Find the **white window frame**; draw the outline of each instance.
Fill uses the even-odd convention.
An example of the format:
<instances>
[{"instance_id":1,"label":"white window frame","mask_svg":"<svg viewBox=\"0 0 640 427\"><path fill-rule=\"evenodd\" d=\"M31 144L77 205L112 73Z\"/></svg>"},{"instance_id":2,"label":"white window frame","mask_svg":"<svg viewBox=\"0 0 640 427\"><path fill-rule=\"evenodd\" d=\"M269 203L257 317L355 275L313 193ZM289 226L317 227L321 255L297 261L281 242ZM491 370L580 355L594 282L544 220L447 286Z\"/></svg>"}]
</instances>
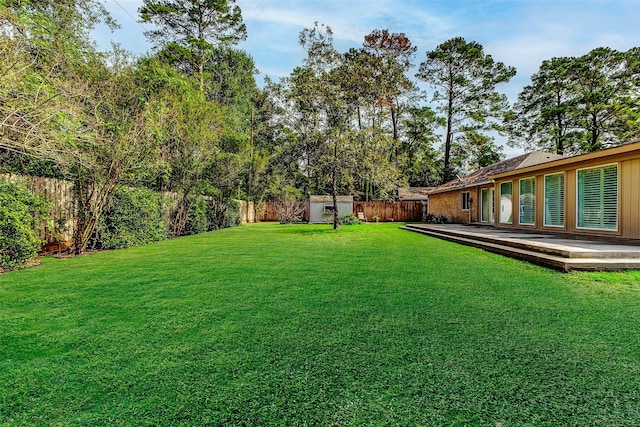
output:
<instances>
[{"instance_id":1,"label":"white window frame","mask_svg":"<svg viewBox=\"0 0 640 427\"><path fill-rule=\"evenodd\" d=\"M544 203L543 222L543 226L546 227L560 228L564 229L566 225L566 172L557 172L544 175L543 180L543 197ZM561 225L550 224L546 223L546 217L547 201L546 196L547 182L546 178L549 176L556 176L559 175L563 176L563 187L562 214L563 212L562 218L563 220Z\"/></svg>"},{"instance_id":2,"label":"white window frame","mask_svg":"<svg viewBox=\"0 0 640 427\"><path fill-rule=\"evenodd\" d=\"M469 211L471 208L471 196L469 191L463 191L459 194L461 194L461 211Z\"/></svg>"},{"instance_id":3,"label":"white window frame","mask_svg":"<svg viewBox=\"0 0 640 427\"><path fill-rule=\"evenodd\" d=\"M489 189L487 188L482 188L480 191L480 222L484 223L488 223L489 222L490 212L491 211L490 206L489 193ZM486 219L484 216L485 213L484 210L485 209L484 202L483 194L486 194Z\"/></svg>"},{"instance_id":4,"label":"white window frame","mask_svg":"<svg viewBox=\"0 0 640 427\"><path fill-rule=\"evenodd\" d=\"M576 217L575 219L576 229L585 230L590 230L604 232L617 232L619 228L620 214L620 170L619 163L615 162L602 165L577 169L575 173L576 193L576 204L575 209ZM579 185L579 171L605 168L609 166L616 166L616 224L615 228L609 228L583 227L579 226Z\"/></svg>"},{"instance_id":5,"label":"white window frame","mask_svg":"<svg viewBox=\"0 0 640 427\"><path fill-rule=\"evenodd\" d=\"M334 214L335 208L333 202L325 202L323 205L323 214L327 215L331 215Z\"/></svg>"},{"instance_id":6,"label":"white window frame","mask_svg":"<svg viewBox=\"0 0 640 427\"><path fill-rule=\"evenodd\" d=\"M518 184L518 224L520 225L535 226L536 222L536 177L534 176L519 179ZM532 215L533 221L530 223L523 223L522 220L523 215L522 206L522 192L521 194L522 186L522 181L526 181L531 179L533 182L533 211Z\"/></svg>"}]
</instances>

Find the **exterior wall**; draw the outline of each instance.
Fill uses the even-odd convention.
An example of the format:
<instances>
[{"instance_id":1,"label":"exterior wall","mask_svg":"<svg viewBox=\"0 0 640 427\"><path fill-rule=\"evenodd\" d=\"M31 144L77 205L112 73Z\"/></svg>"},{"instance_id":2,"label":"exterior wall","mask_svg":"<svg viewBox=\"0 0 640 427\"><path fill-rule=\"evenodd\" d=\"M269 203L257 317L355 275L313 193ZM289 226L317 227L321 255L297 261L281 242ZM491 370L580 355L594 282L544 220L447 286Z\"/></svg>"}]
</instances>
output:
<instances>
[{"instance_id":1,"label":"exterior wall","mask_svg":"<svg viewBox=\"0 0 640 427\"><path fill-rule=\"evenodd\" d=\"M619 225L622 236L636 239L640 239L640 158L627 160L622 162L619 171Z\"/></svg>"},{"instance_id":2,"label":"exterior wall","mask_svg":"<svg viewBox=\"0 0 640 427\"><path fill-rule=\"evenodd\" d=\"M479 192L479 188L474 186L463 189L458 189L440 193L434 193L429 196L429 213L435 215L445 215L451 223L460 223L465 224L479 221L480 203ZM471 202L470 210L462 210L462 192L470 192Z\"/></svg>"},{"instance_id":3,"label":"exterior wall","mask_svg":"<svg viewBox=\"0 0 640 427\"><path fill-rule=\"evenodd\" d=\"M332 196L310 196L309 215L309 221L312 223L333 223L333 213L325 213L325 203L333 204L333 200ZM353 197L349 196L337 196L337 205L338 215L353 214Z\"/></svg>"},{"instance_id":4,"label":"exterior wall","mask_svg":"<svg viewBox=\"0 0 640 427\"><path fill-rule=\"evenodd\" d=\"M500 183L508 181L513 182L513 225L495 223L499 227L508 227L520 229L533 229L584 235L605 236L640 239L640 144L636 143L639 149L625 151L612 149L614 155L607 155L607 150L601 152L601 157L591 156L580 156L569 161L550 162L550 165L539 165L539 170L531 168L521 171L516 171L508 176L498 175L495 180L495 204L499 207ZM617 230L603 230L579 228L577 224L577 184L578 170L587 168L604 166L611 164L618 164L618 223ZM549 227L544 225L544 210L545 206L544 183L544 176L561 172L565 173L565 222L564 227ZM520 224L518 216L519 179L535 177L536 195L535 225Z\"/></svg>"}]
</instances>

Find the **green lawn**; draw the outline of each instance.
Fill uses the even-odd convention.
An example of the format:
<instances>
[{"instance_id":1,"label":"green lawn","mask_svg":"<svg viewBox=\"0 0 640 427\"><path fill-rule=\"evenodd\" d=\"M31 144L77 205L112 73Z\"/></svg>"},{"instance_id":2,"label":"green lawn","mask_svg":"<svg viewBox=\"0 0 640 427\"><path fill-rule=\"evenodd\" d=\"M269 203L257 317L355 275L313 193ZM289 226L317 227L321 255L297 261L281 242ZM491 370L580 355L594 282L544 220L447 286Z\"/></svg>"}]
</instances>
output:
<instances>
[{"instance_id":1,"label":"green lawn","mask_svg":"<svg viewBox=\"0 0 640 427\"><path fill-rule=\"evenodd\" d=\"M333 230L327 226L256 224L138 247L70 259L45 258L42 266L0 276L0 425L235 425L252 426L279 425L578 426L640 426L640 273L562 274L478 250L397 229L397 224L368 224Z\"/></svg>"}]
</instances>

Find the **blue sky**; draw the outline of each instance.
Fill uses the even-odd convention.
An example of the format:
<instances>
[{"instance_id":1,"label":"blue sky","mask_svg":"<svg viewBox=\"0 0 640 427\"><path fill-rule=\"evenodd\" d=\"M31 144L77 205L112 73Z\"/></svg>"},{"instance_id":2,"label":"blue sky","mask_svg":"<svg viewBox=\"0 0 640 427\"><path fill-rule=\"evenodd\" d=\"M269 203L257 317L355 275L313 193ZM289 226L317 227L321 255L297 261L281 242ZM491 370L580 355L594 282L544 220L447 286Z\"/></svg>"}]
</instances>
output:
<instances>
[{"instance_id":1,"label":"blue sky","mask_svg":"<svg viewBox=\"0 0 640 427\"><path fill-rule=\"evenodd\" d=\"M302 62L305 53L298 44L298 36L301 30L313 26L316 21L330 26L334 32L334 43L340 51L362 46L363 37L374 29L387 29L393 32L404 32L418 48L415 64L424 60L426 52L452 37L461 36L468 41L477 41L497 60L516 68L518 73L512 81L500 88L513 102L524 85L528 84L531 75L536 72L543 60L561 56L577 56L585 54L596 47L605 46L624 51L640 44L640 0L238 0L249 37L239 47L251 55L261 73L257 78L260 83L266 74L276 80L287 75ZM143 36L144 26L136 22L138 9L143 0L101 0L123 28L112 33L103 27L95 31L94 36L100 48L108 48L110 40L120 43L123 48L140 54L152 49Z\"/></svg>"}]
</instances>

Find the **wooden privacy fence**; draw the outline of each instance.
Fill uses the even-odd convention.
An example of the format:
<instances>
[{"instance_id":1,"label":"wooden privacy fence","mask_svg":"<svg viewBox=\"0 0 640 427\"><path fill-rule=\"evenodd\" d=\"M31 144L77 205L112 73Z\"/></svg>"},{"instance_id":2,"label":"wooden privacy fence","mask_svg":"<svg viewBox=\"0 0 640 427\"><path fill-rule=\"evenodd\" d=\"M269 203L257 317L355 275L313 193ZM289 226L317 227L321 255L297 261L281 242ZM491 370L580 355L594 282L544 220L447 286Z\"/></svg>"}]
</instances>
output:
<instances>
[{"instance_id":1,"label":"wooden privacy fence","mask_svg":"<svg viewBox=\"0 0 640 427\"><path fill-rule=\"evenodd\" d=\"M237 200L240 204L240 220L242 224L253 223L255 222L256 214L256 208L254 202L251 201Z\"/></svg>"},{"instance_id":2,"label":"wooden privacy fence","mask_svg":"<svg viewBox=\"0 0 640 427\"><path fill-rule=\"evenodd\" d=\"M71 241L75 222L74 214L75 208L73 200L73 184L67 181L56 179L31 176L26 176L11 174L0 174L0 177L10 182L14 182L22 185L28 188L37 195L49 202L50 206L47 210L47 216L53 220L40 232L39 238L45 242L62 241Z\"/></svg>"},{"instance_id":3,"label":"wooden privacy fence","mask_svg":"<svg viewBox=\"0 0 640 427\"><path fill-rule=\"evenodd\" d=\"M9 182L14 182L28 188L40 197L48 201L50 205L46 213L51 220L40 232L39 238L46 243L71 241L75 224L75 205L73 197L73 183L63 180L48 178L10 174L0 174L0 178ZM248 223L255 222L256 210L253 202L238 200L240 207L240 223ZM163 192L162 194L176 204L178 197L178 193Z\"/></svg>"},{"instance_id":4,"label":"wooden privacy fence","mask_svg":"<svg viewBox=\"0 0 640 427\"><path fill-rule=\"evenodd\" d=\"M363 212L368 221L373 221L377 215L379 221L395 221L400 222L421 221L426 210L422 202L418 201L375 202L359 202L353 202L353 211L355 215L358 212ZM267 202L264 210L259 216L259 221L278 221L278 214L276 202ZM305 202L306 209L302 221L306 222L309 221L309 203Z\"/></svg>"},{"instance_id":5,"label":"wooden privacy fence","mask_svg":"<svg viewBox=\"0 0 640 427\"><path fill-rule=\"evenodd\" d=\"M280 219L279 209L278 202L268 201L264 206L258 216L259 221L264 222L268 222L279 221ZM305 222L309 222L309 201L295 203L302 203L304 207L304 212L302 216L301 221Z\"/></svg>"},{"instance_id":6,"label":"wooden privacy fence","mask_svg":"<svg viewBox=\"0 0 640 427\"><path fill-rule=\"evenodd\" d=\"M362 211L368 221L374 221L376 216L381 221L409 222L414 221L421 221L423 216L423 204L419 201L396 201L394 202L354 202L353 210L354 214Z\"/></svg>"}]
</instances>

